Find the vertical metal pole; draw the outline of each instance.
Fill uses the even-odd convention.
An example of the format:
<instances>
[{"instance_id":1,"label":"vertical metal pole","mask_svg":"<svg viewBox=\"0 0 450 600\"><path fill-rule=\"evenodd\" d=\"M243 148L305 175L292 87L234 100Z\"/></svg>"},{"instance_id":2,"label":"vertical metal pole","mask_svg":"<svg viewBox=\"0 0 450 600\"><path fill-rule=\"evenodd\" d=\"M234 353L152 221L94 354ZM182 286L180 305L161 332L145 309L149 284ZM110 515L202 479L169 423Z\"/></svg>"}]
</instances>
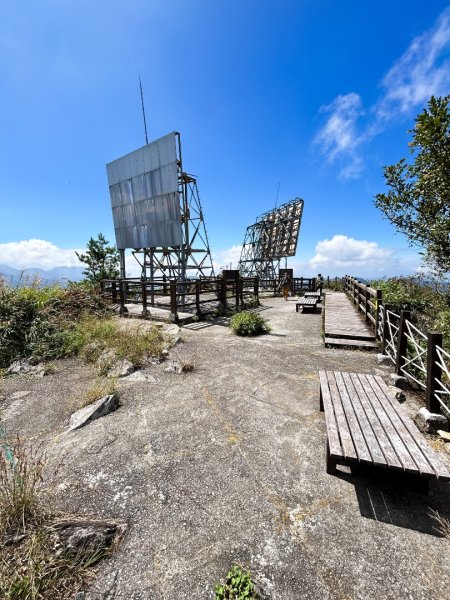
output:
<instances>
[{"instance_id":1,"label":"vertical metal pole","mask_svg":"<svg viewBox=\"0 0 450 600\"><path fill-rule=\"evenodd\" d=\"M143 304L142 316L144 316L144 317L148 315L147 304L147 292L146 283L144 280L141 284L142 306Z\"/></svg>"},{"instance_id":2,"label":"vertical metal pole","mask_svg":"<svg viewBox=\"0 0 450 600\"><path fill-rule=\"evenodd\" d=\"M396 366L395 371L397 375L402 375L401 371L403 366L405 362L407 347L406 328L406 321L410 319L410 311L404 311L402 310L400 315L399 332L398 331L397 349Z\"/></svg>"},{"instance_id":3,"label":"vertical metal pole","mask_svg":"<svg viewBox=\"0 0 450 600\"><path fill-rule=\"evenodd\" d=\"M196 314L198 317L201 313L200 308L200 281L196 281L195 284L195 294L196 310Z\"/></svg>"},{"instance_id":4,"label":"vertical metal pole","mask_svg":"<svg viewBox=\"0 0 450 600\"><path fill-rule=\"evenodd\" d=\"M176 322L178 318L177 311L177 281L175 280L171 280L170 283L170 308L172 317L175 322Z\"/></svg>"},{"instance_id":5,"label":"vertical metal pole","mask_svg":"<svg viewBox=\"0 0 450 600\"><path fill-rule=\"evenodd\" d=\"M123 249L119 249L120 278L123 279L127 278L126 277L125 260L125 250Z\"/></svg>"},{"instance_id":6,"label":"vertical metal pole","mask_svg":"<svg viewBox=\"0 0 450 600\"><path fill-rule=\"evenodd\" d=\"M427 371L426 394L426 409L433 413L440 413L440 406L439 402L435 396L435 392L440 389L439 383L441 380L442 374L442 370L438 363L438 356L436 350L436 346L442 347L443 341L443 337L441 333L435 332L428 332L427 337Z\"/></svg>"}]
</instances>

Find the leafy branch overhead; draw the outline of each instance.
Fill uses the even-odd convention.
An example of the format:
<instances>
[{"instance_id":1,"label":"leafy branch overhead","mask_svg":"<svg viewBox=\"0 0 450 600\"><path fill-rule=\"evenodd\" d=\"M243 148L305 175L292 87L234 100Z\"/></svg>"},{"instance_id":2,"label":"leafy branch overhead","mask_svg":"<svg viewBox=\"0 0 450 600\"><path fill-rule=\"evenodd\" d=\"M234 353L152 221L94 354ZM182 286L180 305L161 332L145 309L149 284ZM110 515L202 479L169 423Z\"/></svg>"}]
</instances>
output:
<instances>
[{"instance_id":1,"label":"leafy branch overhead","mask_svg":"<svg viewBox=\"0 0 450 600\"><path fill-rule=\"evenodd\" d=\"M415 128L410 131L413 139L409 144L413 161L409 164L404 157L397 164L384 167L384 175L389 191L375 196L375 204L393 224L399 232L403 233L409 239L410 243L422 247L427 261L431 266L444 273L450 272L450 96L430 98L427 109L417 116Z\"/></svg>"},{"instance_id":2,"label":"leafy branch overhead","mask_svg":"<svg viewBox=\"0 0 450 600\"><path fill-rule=\"evenodd\" d=\"M109 243L101 232L96 239L91 237L87 244L87 252L81 254L75 252L79 260L87 266L83 272L87 280L95 282L99 282L103 279L110 279L118 277L119 273L119 251L113 246L108 246Z\"/></svg>"}]
</instances>

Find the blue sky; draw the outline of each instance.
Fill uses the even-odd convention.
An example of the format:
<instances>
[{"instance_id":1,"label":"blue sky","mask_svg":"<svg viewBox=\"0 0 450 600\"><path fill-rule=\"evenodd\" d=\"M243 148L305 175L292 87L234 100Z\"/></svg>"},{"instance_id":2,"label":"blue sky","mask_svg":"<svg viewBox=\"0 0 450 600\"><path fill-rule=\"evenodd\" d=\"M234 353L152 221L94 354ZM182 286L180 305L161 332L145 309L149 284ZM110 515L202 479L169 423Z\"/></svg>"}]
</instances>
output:
<instances>
[{"instance_id":1,"label":"blue sky","mask_svg":"<svg viewBox=\"0 0 450 600\"><path fill-rule=\"evenodd\" d=\"M364 276L413 273L421 263L418 255L373 206L372 197L385 189L381 168L408 154L409 129L431 95L450 92L450 9L447 2L415 0L368 3L359 1L303 0L166 0L162 1L4 0L0 5L0 261L15 267L77 265L73 250L83 248L89 237L102 231L110 241L115 240L104 164L144 144L138 77L142 77L150 140L174 130L182 132L184 168L197 176L211 247L217 264L236 263L247 226L261 213L274 207L279 183L279 204L300 195L306 202L296 258L288 259L298 275L349 273Z\"/></svg>"}]
</instances>

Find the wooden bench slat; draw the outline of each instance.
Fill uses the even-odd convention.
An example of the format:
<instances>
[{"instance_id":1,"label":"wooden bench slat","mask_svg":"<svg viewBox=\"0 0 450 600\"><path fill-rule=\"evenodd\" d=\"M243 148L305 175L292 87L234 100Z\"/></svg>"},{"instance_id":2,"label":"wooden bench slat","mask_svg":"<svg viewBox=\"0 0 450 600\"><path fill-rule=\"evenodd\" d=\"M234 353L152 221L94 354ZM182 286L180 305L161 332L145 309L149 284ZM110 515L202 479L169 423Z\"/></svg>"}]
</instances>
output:
<instances>
[{"instance_id":1,"label":"wooden bench slat","mask_svg":"<svg viewBox=\"0 0 450 600\"><path fill-rule=\"evenodd\" d=\"M403 445L405 453L409 455L412 462L412 467L410 463L407 470L413 472L418 472L429 477L433 477L436 475L426 458L416 444L413 437L409 431L408 424L409 417L400 411L394 409L395 401L390 396L391 392L382 380L377 381L376 379L372 378L366 383L381 400L386 408L387 413L392 424L396 432L399 443ZM418 431L413 422L413 427Z\"/></svg>"},{"instance_id":2,"label":"wooden bench slat","mask_svg":"<svg viewBox=\"0 0 450 600\"><path fill-rule=\"evenodd\" d=\"M340 439L341 440L342 454L345 459L357 460L357 456L343 407L340 398L334 377L329 371L328 376L328 382L331 395L331 400L334 408Z\"/></svg>"},{"instance_id":3,"label":"wooden bench slat","mask_svg":"<svg viewBox=\"0 0 450 600\"><path fill-rule=\"evenodd\" d=\"M379 424L379 439L380 443L383 447L383 451L386 457L388 465L393 468L411 472L417 472L417 466L412 458L399 434L386 413L386 404L380 401L370 386L365 376L357 374L352 374L352 380L357 390L364 394L369 410L373 411Z\"/></svg>"},{"instance_id":4,"label":"wooden bench slat","mask_svg":"<svg viewBox=\"0 0 450 600\"><path fill-rule=\"evenodd\" d=\"M330 455L334 457L341 457L342 455L341 445L332 401L331 400L330 392L327 379L325 374L323 371L319 371L319 375L321 387L321 396L325 412L325 418L330 450Z\"/></svg>"},{"instance_id":5,"label":"wooden bench slat","mask_svg":"<svg viewBox=\"0 0 450 600\"><path fill-rule=\"evenodd\" d=\"M392 445L389 435L385 429L387 418L383 410L380 411L377 403L373 404L370 394L363 383L361 382L356 374L350 374L353 384L362 404L371 428L377 440L377 443L383 453L385 460L385 465L395 469L403 470L406 464L408 468L414 469L415 465L408 455L404 457L404 462L400 460Z\"/></svg>"},{"instance_id":6,"label":"wooden bench slat","mask_svg":"<svg viewBox=\"0 0 450 600\"><path fill-rule=\"evenodd\" d=\"M373 386L374 389L377 393L377 385L379 389L379 393L387 395L392 411L396 413L399 419L411 437L412 441L415 442L418 451L427 463L435 476L442 479L450 480L450 472L444 463L429 445L415 425L412 419L403 413L398 405L396 400L388 393L389 389L381 378L377 377ZM409 449L415 446L408 446Z\"/></svg>"},{"instance_id":7,"label":"wooden bench slat","mask_svg":"<svg viewBox=\"0 0 450 600\"><path fill-rule=\"evenodd\" d=\"M367 416L362 402L355 388L353 381L348 373L342 373L343 379L347 388L354 409L361 427L367 445L372 458L372 462L376 465L383 466L387 466L386 459L381 448Z\"/></svg>"},{"instance_id":8,"label":"wooden bench slat","mask_svg":"<svg viewBox=\"0 0 450 600\"><path fill-rule=\"evenodd\" d=\"M370 453L363 433L355 411L346 388L341 372L334 372L335 379L341 400L342 405L346 416L355 449L357 454L358 460L365 462L372 462L372 457Z\"/></svg>"},{"instance_id":9,"label":"wooden bench slat","mask_svg":"<svg viewBox=\"0 0 450 600\"><path fill-rule=\"evenodd\" d=\"M369 377L362 375L360 377L368 389L370 394L378 404L382 406L389 421L386 427L392 443L395 449L404 465L405 469L410 472L418 472L424 475L431 476L435 476L434 471L418 449L413 439L405 426L404 420L409 418L393 409L393 403L390 398L391 390L383 384L384 387L377 386L377 382L373 376Z\"/></svg>"}]
</instances>

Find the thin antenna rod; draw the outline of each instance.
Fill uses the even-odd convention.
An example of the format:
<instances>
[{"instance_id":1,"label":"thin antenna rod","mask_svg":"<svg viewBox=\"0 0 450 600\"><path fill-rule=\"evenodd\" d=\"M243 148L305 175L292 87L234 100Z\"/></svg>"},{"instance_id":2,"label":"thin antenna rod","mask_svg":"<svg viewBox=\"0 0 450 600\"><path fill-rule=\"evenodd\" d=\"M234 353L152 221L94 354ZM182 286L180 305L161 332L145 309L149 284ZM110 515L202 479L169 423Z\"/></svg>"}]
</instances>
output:
<instances>
[{"instance_id":1,"label":"thin antenna rod","mask_svg":"<svg viewBox=\"0 0 450 600\"><path fill-rule=\"evenodd\" d=\"M145 134L146 144L148 144L147 127L146 123L146 119L144 103L142 86L141 79L139 75L140 91L142 108L144 124Z\"/></svg>"},{"instance_id":2,"label":"thin antenna rod","mask_svg":"<svg viewBox=\"0 0 450 600\"><path fill-rule=\"evenodd\" d=\"M275 208L277 207L278 200L279 196L280 186L280 181L278 184L278 188L276 197Z\"/></svg>"}]
</instances>

